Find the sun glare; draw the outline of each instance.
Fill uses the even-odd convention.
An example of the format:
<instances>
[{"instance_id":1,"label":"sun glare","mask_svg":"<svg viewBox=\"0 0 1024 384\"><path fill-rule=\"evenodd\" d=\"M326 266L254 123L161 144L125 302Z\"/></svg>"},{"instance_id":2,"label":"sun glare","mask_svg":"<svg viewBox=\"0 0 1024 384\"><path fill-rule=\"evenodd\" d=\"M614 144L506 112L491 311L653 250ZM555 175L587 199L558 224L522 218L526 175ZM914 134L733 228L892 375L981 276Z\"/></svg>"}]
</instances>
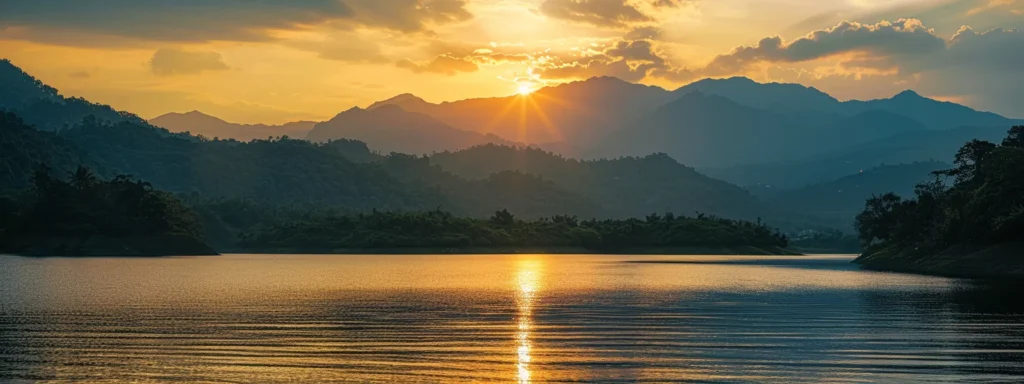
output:
<instances>
[{"instance_id":1,"label":"sun glare","mask_svg":"<svg viewBox=\"0 0 1024 384\"><path fill-rule=\"evenodd\" d=\"M528 95L533 92L533 89L527 84L520 84L518 87L518 94L523 95Z\"/></svg>"}]
</instances>

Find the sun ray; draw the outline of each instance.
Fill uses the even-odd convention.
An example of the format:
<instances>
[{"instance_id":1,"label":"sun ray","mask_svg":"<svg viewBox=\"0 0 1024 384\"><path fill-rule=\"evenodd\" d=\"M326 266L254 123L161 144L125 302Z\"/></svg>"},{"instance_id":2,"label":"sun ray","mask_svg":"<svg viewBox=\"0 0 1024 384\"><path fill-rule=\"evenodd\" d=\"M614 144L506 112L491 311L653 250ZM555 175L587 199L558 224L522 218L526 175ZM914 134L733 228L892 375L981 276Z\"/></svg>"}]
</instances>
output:
<instances>
[{"instance_id":1,"label":"sun ray","mask_svg":"<svg viewBox=\"0 0 1024 384\"><path fill-rule=\"evenodd\" d=\"M537 117L541 122L546 133L547 133L556 138L556 141L563 141L564 137L560 129L554 124L550 120L546 113L537 103L533 98L527 98L527 101L534 110Z\"/></svg>"}]
</instances>

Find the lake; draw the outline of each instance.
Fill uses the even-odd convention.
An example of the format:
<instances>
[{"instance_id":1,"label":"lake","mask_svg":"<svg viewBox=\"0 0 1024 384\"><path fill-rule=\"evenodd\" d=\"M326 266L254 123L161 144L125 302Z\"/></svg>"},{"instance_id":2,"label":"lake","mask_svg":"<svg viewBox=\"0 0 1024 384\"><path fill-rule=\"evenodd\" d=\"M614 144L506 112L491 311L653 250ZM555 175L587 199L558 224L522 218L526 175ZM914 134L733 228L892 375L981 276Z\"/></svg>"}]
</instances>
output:
<instances>
[{"instance_id":1,"label":"lake","mask_svg":"<svg viewBox=\"0 0 1024 384\"><path fill-rule=\"evenodd\" d=\"M1021 286L932 277L863 271L849 263L851 256L778 257L541 255L395 256L228 255L215 257L77 259L0 257L0 382L66 381L199 382L540 382L1000 382L1024 380L1024 303Z\"/></svg>"}]
</instances>

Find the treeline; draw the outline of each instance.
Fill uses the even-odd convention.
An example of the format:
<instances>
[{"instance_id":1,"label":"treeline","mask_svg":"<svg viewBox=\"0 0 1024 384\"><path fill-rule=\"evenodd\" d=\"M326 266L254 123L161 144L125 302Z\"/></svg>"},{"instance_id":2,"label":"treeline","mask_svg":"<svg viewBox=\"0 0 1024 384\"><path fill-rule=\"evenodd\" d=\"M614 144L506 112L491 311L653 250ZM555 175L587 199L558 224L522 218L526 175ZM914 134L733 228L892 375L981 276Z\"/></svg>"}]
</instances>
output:
<instances>
[{"instance_id":1,"label":"treeline","mask_svg":"<svg viewBox=\"0 0 1024 384\"><path fill-rule=\"evenodd\" d=\"M520 220L507 210L498 211L488 219L460 217L438 210L426 212L380 212L348 214L332 214L280 224L256 233L243 235L242 246L247 249L295 252L332 252L340 250L450 248L513 248L544 249L555 247L574 247L596 251L622 251L680 247L704 247L713 248L737 246L762 247L776 250L788 246L787 236L761 223L738 221L702 215L692 218L672 215L650 215L643 219L611 220L581 220L573 216L556 216L531 220Z\"/></svg>"},{"instance_id":2,"label":"treeline","mask_svg":"<svg viewBox=\"0 0 1024 384\"><path fill-rule=\"evenodd\" d=\"M148 183L122 175L102 181L87 167L79 167L64 180L52 174L50 167L42 165L33 173L32 186L19 195L0 197L0 252L35 253L50 255L72 255L93 253L99 247L112 255L165 253L176 254L213 253L201 243L201 225L195 213L178 199L166 192L156 190Z\"/></svg>"},{"instance_id":3,"label":"treeline","mask_svg":"<svg viewBox=\"0 0 1024 384\"><path fill-rule=\"evenodd\" d=\"M650 215L643 219L609 220L585 220L565 215L528 220L519 219L507 210L497 211L489 218L460 217L444 211L375 211L365 213L307 205L274 206L243 200L206 201L196 196L177 196L156 189L149 183L121 175L104 181L84 166L62 177L44 164L33 173L30 187L20 193L0 199L0 252L52 255L146 255L215 253L203 241L208 241L221 250L261 252L356 252L377 250L492 249L507 252L525 248L541 252L559 248L614 252L621 251L657 252L662 249L697 247L711 251L735 247L749 247L767 252L781 252L788 244L788 237L762 223L732 220L700 214L692 218L670 214Z\"/></svg>"},{"instance_id":4,"label":"treeline","mask_svg":"<svg viewBox=\"0 0 1024 384\"><path fill-rule=\"evenodd\" d=\"M986 141L974 140L964 145L956 154L953 168L935 172L933 181L916 185L914 197L905 199L893 192L867 199L864 211L857 216L855 226L862 244L866 247L868 255L881 252L920 255L936 254L952 247L974 249L1009 242L1024 240L1024 126L1015 126L1010 129L1006 138L999 144Z\"/></svg>"}]
</instances>

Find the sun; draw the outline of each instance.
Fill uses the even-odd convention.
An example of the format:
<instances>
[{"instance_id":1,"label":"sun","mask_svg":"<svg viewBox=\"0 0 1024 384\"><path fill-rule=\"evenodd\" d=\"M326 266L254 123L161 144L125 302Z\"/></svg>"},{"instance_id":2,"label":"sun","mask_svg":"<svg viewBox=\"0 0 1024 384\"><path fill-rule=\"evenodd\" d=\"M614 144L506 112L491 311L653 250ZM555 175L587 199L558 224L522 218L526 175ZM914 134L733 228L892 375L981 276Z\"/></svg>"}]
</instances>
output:
<instances>
[{"instance_id":1,"label":"sun","mask_svg":"<svg viewBox=\"0 0 1024 384\"><path fill-rule=\"evenodd\" d=\"M533 90L530 86L529 84L519 84L517 90L518 94L523 96L528 95L533 92Z\"/></svg>"}]
</instances>

